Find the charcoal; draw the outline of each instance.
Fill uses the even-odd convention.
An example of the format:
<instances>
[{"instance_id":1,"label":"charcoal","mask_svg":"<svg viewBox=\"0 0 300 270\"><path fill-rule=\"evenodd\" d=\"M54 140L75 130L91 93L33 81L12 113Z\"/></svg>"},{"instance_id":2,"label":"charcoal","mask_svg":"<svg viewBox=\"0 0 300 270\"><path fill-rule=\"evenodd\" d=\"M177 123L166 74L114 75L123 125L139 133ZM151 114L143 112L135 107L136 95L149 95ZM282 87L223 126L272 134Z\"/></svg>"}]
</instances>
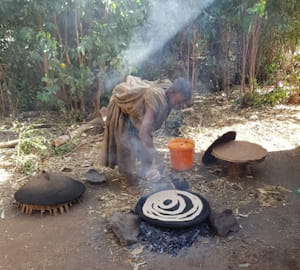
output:
<instances>
[{"instance_id":1,"label":"charcoal","mask_svg":"<svg viewBox=\"0 0 300 270\"><path fill-rule=\"evenodd\" d=\"M171 255L176 256L181 249L187 248L200 239L200 237L207 237L211 236L211 230L208 222L205 221L195 226L182 229L175 229L158 227L146 222L142 221L140 224L140 232L138 238L145 246L145 248L153 252L162 253L166 253Z\"/></svg>"}]
</instances>

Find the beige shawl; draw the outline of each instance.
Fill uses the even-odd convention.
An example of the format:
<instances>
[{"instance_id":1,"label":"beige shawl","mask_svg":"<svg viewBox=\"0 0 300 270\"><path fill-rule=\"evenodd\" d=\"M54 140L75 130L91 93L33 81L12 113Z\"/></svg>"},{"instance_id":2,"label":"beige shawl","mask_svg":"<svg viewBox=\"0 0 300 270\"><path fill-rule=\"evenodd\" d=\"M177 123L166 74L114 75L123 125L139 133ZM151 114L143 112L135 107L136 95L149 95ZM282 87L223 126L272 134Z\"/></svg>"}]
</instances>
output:
<instances>
[{"instance_id":1,"label":"beige shawl","mask_svg":"<svg viewBox=\"0 0 300 270\"><path fill-rule=\"evenodd\" d=\"M141 157L138 155L144 152L145 156L147 155L146 150L137 136L130 132L129 127L129 120L135 128L138 131L142 123L146 108L147 105L154 111L155 115L154 130L159 129L169 113L169 108L167 102L165 91L158 82L144 81L137 77L132 76L128 76L125 82L121 83L114 88L113 92L107 112L107 119L102 148L102 165L112 167L118 164L120 172L131 173L134 171L135 165L135 161ZM171 84L167 82L163 85L167 87ZM150 157L146 157L145 160L150 159Z\"/></svg>"}]
</instances>

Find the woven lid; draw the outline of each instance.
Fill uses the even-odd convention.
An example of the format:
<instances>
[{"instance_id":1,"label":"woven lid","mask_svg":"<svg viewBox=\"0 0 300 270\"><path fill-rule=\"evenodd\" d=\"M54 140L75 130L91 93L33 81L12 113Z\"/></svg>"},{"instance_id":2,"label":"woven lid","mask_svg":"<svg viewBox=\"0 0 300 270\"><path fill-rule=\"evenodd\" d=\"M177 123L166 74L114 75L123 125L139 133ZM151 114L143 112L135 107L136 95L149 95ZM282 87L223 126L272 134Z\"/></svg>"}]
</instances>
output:
<instances>
[{"instance_id":1,"label":"woven lid","mask_svg":"<svg viewBox=\"0 0 300 270\"><path fill-rule=\"evenodd\" d=\"M257 144L246 141L232 141L216 146L212 151L212 155L219 159L235 163L242 163L261 160L267 155L267 150Z\"/></svg>"},{"instance_id":2,"label":"woven lid","mask_svg":"<svg viewBox=\"0 0 300 270\"><path fill-rule=\"evenodd\" d=\"M80 182L60 173L44 172L31 178L28 183L21 187L15 194L15 198L17 202L26 204L41 205L53 205L70 202L79 197L84 193L86 189L84 185Z\"/></svg>"},{"instance_id":3,"label":"woven lid","mask_svg":"<svg viewBox=\"0 0 300 270\"><path fill-rule=\"evenodd\" d=\"M234 131L231 131L224 133L222 136L217 138L207 149L204 154L202 158L202 162L206 165L210 165L215 163L217 161L216 157L213 156L212 153L213 148L221 144L225 143L229 141L235 140L236 136L236 132Z\"/></svg>"}]
</instances>

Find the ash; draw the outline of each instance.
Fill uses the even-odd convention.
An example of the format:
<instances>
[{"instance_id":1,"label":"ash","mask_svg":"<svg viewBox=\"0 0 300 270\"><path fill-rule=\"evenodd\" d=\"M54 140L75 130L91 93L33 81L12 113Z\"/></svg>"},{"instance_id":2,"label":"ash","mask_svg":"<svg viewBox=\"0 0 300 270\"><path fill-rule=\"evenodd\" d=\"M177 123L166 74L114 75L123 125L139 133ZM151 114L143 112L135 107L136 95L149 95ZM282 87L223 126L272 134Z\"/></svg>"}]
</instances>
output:
<instances>
[{"instance_id":1,"label":"ash","mask_svg":"<svg viewBox=\"0 0 300 270\"><path fill-rule=\"evenodd\" d=\"M140 224L140 233L138 237L140 241L142 241L146 248L151 251L161 253L167 253L173 256L176 256L180 250L189 247L201 237L207 237L211 236L211 230L208 222L206 221L196 226L186 228L182 229L175 229L159 227L150 224L146 222L142 221Z\"/></svg>"}]
</instances>

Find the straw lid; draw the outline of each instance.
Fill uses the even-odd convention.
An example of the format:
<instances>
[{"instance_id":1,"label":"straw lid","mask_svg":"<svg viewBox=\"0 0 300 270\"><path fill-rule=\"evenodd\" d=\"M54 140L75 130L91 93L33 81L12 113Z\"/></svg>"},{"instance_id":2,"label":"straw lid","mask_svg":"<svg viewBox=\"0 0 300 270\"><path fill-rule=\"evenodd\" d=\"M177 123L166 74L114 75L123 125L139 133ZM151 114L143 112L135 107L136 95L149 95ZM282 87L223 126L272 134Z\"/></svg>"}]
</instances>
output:
<instances>
[{"instance_id":1,"label":"straw lid","mask_svg":"<svg viewBox=\"0 0 300 270\"><path fill-rule=\"evenodd\" d=\"M60 173L50 172L43 172L40 174L32 177L32 179L26 184L19 189L15 194L15 198L18 203L30 204L35 205L52 205L64 203L71 201L79 197L84 193L86 189L84 185L80 182Z\"/></svg>"},{"instance_id":2,"label":"straw lid","mask_svg":"<svg viewBox=\"0 0 300 270\"><path fill-rule=\"evenodd\" d=\"M212 151L212 155L217 158L226 161L236 163L243 163L262 160L267 154L267 150L265 149L261 146L257 144L246 141L232 141L216 146Z\"/></svg>"}]
</instances>

